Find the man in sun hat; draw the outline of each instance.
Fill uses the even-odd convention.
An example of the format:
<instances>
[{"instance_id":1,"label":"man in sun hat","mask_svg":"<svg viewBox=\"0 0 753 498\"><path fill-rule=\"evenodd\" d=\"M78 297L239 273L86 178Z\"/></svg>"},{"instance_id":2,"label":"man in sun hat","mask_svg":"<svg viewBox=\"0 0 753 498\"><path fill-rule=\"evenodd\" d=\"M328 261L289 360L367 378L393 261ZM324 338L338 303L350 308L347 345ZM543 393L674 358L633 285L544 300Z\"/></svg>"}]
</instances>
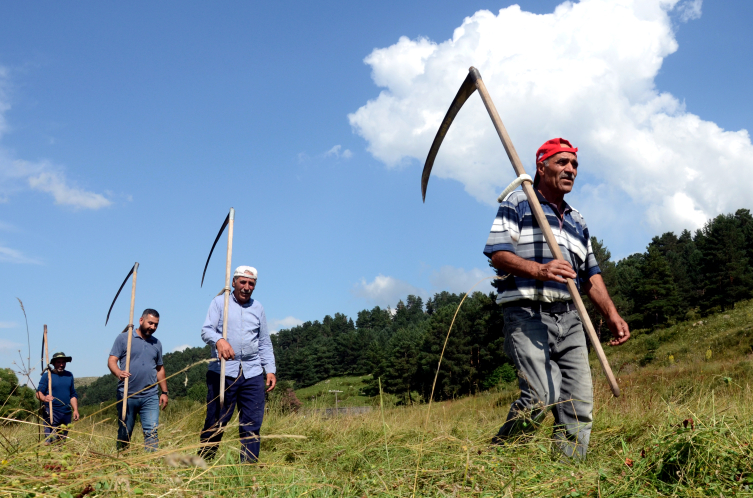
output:
<instances>
[{"instance_id":1,"label":"man in sun hat","mask_svg":"<svg viewBox=\"0 0 753 498\"><path fill-rule=\"evenodd\" d=\"M202 331L202 340L211 346L213 358L224 358L226 362L224 408L220 410L219 396L220 388L220 361L210 363L206 378L208 391L206 420L200 437L202 445L199 454L208 459L214 458L226 426L232 417L237 404L239 412L239 432L241 443L241 461L250 463L258 460L260 445L259 433L264 414L265 392L271 391L276 385L275 360L263 306L259 301L251 298L257 282L258 272L254 267L240 265L234 272L232 283L234 289L229 300L227 327L227 339L223 339L223 328L226 322L223 316L224 306L224 295L220 294L211 302Z\"/></svg>"},{"instance_id":2,"label":"man in sun hat","mask_svg":"<svg viewBox=\"0 0 753 498\"><path fill-rule=\"evenodd\" d=\"M512 405L506 421L492 441L501 444L523 431L537 428L550 408L554 416L554 436L561 451L567 456L585 458L591 430L593 402L592 384L585 333L566 286L566 278L574 278L579 290L586 293L606 320L613 337L612 346L623 344L630 336L628 326L618 313L607 291L591 246L590 235L583 217L564 200L564 196L572 190L578 170L577 149L563 138L555 138L544 143L537 151L534 190L566 261L555 260L548 248L525 194L521 190L511 192L501 203L484 250L500 276L512 275L504 280L493 282L498 292L497 302L504 307L504 350L518 370L521 395Z\"/></svg>"},{"instance_id":3,"label":"man in sun hat","mask_svg":"<svg viewBox=\"0 0 753 498\"><path fill-rule=\"evenodd\" d=\"M79 420L78 403L78 396L76 392L72 373L66 370L66 364L72 361L71 357L62 352L56 352L51 359L51 364L43 374L36 392L36 396L43 404L45 424L45 444L49 445L59 439L67 437L68 429L59 429L61 425L67 425L74 421ZM52 400L53 420L50 422L49 405ZM48 376L52 379L52 393L48 392L49 381Z\"/></svg>"}]
</instances>

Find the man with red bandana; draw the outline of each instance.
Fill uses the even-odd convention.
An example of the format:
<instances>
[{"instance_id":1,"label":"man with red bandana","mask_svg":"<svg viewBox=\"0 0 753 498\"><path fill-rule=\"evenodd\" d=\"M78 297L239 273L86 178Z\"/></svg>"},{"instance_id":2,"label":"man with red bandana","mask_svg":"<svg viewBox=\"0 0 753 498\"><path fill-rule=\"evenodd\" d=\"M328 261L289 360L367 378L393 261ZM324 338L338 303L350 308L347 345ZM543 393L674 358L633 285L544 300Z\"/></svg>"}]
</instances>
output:
<instances>
[{"instance_id":1,"label":"man with red bandana","mask_svg":"<svg viewBox=\"0 0 753 498\"><path fill-rule=\"evenodd\" d=\"M585 333L566 286L566 278L573 278L580 292L585 292L605 319L613 336L612 347L622 344L630 338L628 326L618 313L606 289L590 244L590 235L583 217L564 200L564 196L572 190L578 170L577 150L566 139L556 138L546 142L537 150L534 189L565 260L556 260L550 252L524 193L520 190L512 192L502 200L484 250L500 276L511 276L494 284L498 291L497 301L504 309L505 352L518 369L520 396L512 405L505 423L493 439L493 443L502 444L522 432L535 429L551 409L554 416L554 437L562 453L570 457L585 458L591 430L593 402L592 384Z\"/></svg>"}]
</instances>

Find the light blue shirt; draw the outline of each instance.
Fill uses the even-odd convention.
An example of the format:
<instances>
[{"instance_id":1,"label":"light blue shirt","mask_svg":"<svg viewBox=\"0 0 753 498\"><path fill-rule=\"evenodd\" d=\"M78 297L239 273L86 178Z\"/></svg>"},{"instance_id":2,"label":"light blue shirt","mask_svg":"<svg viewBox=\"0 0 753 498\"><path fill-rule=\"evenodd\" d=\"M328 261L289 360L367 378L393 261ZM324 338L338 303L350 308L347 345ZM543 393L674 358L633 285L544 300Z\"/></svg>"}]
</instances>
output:
<instances>
[{"instance_id":1,"label":"light blue shirt","mask_svg":"<svg viewBox=\"0 0 753 498\"><path fill-rule=\"evenodd\" d=\"M235 360L226 360L226 368L225 375L229 377L238 377L240 365L245 378L249 378L262 374L263 370L272 374L276 373L275 360L263 306L256 299L251 299L245 304L240 305L231 292L228 307L229 322L227 332L227 339L235 354ZM216 342L223 338L223 324L224 295L216 296L210 305L206 319L202 329L202 340L211 346L213 358L217 358ZM220 374L220 361L209 363L209 370Z\"/></svg>"}]
</instances>

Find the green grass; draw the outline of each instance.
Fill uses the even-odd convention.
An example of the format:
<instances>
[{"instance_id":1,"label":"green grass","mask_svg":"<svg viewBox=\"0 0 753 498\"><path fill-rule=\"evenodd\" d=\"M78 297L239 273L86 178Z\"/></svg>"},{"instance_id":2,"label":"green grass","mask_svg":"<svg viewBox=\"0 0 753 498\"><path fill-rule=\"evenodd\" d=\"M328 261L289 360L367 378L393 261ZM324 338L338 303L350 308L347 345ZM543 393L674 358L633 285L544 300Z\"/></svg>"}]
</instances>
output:
<instances>
[{"instance_id":1,"label":"green grass","mask_svg":"<svg viewBox=\"0 0 753 498\"><path fill-rule=\"evenodd\" d=\"M371 378L371 375L361 376L335 377L318 383L312 386L295 390L296 395L303 405L304 408L331 408L335 407L335 394L328 391L332 390L343 391L337 394L338 407L366 406L373 404L373 400L362 392Z\"/></svg>"},{"instance_id":2,"label":"green grass","mask_svg":"<svg viewBox=\"0 0 753 498\"><path fill-rule=\"evenodd\" d=\"M427 426L427 405L385 408L386 437L379 408L363 415L327 419L316 415L267 413L262 432L262 465L238 465L237 419L232 422L221 448L221 456L206 467L171 467L164 461L165 454L194 454L205 410L201 404L174 400L161 416L160 451L154 455L143 452L139 435L130 451L119 456L115 451L116 413L111 408L75 424L73 437L61 448L47 448L37 444L37 427L14 423L0 428L0 496L77 496L90 485L95 491L85 496L345 496L411 496L415 487L417 496L596 497L650 497L753 496L753 391L753 362L750 355L753 303L749 302L694 327L690 321L650 333L640 332L622 348L605 348L622 387L622 397L613 398L595 358L592 363L595 386L595 421L586 462L563 461L554 450L550 436L552 415L539 431L499 449L487 444L502 422L517 392L512 386L466 398L433 404ZM318 390L355 386L356 378L341 378L300 391L314 395Z\"/></svg>"}]
</instances>

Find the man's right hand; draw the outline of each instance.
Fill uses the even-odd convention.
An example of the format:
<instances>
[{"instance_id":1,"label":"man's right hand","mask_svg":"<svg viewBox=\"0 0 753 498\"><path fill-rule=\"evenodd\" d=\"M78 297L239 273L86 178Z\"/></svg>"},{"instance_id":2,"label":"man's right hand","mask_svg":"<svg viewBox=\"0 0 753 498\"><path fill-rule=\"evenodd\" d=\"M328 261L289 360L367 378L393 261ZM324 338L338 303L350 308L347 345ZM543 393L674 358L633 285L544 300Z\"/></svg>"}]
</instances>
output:
<instances>
[{"instance_id":1,"label":"man's right hand","mask_svg":"<svg viewBox=\"0 0 753 498\"><path fill-rule=\"evenodd\" d=\"M565 261L555 259L546 264L540 265L538 274L536 277L537 280L546 281L554 281L562 283L566 283L566 278L570 278L574 279L577 275L570 264Z\"/></svg>"},{"instance_id":2,"label":"man's right hand","mask_svg":"<svg viewBox=\"0 0 753 498\"><path fill-rule=\"evenodd\" d=\"M131 373L119 369L116 375L116 377L120 380L125 380L126 378L131 376Z\"/></svg>"},{"instance_id":3,"label":"man's right hand","mask_svg":"<svg viewBox=\"0 0 753 498\"><path fill-rule=\"evenodd\" d=\"M234 351L228 341L224 339L220 339L220 340L216 342L216 346L218 357L227 360L234 360Z\"/></svg>"},{"instance_id":4,"label":"man's right hand","mask_svg":"<svg viewBox=\"0 0 753 498\"><path fill-rule=\"evenodd\" d=\"M48 394L49 395L43 395L42 397L42 401L46 403L48 403L54 400L53 396Z\"/></svg>"}]
</instances>

